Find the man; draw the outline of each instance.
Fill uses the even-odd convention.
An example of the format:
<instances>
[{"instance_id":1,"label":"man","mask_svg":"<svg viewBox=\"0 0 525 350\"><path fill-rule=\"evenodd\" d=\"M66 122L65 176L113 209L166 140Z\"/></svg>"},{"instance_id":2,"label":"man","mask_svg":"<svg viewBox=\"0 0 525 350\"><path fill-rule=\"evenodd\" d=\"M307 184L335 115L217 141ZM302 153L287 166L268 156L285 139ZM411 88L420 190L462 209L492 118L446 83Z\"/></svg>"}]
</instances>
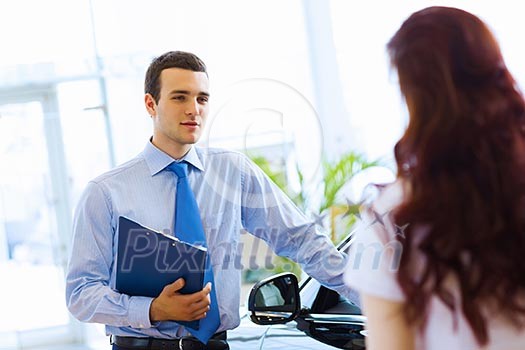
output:
<instances>
[{"instance_id":1,"label":"man","mask_svg":"<svg viewBox=\"0 0 525 350\"><path fill-rule=\"evenodd\" d=\"M206 348L222 348L226 331L239 325L240 280L241 272L235 263L238 253L237 244L243 229L265 240L278 255L285 256L299 262L307 273L328 287L348 297L354 297L343 281L344 259L325 235L318 233L315 227L269 179L264 173L242 154L220 149L202 149L193 146L201 136L209 111L208 77L204 63L193 54L178 51L166 53L153 61L147 71L145 81L145 105L153 123L153 135L141 154L124 164L100 176L89 183L79 203L75 214L73 243L67 278L66 296L69 311L81 321L102 323L106 325L106 332L112 335L113 349L148 349L153 342L176 343L182 339L193 348L205 348L196 338L187 338L194 332L174 321L208 320L211 310L219 308L220 322L214 329L215 333ZM184 295L177 292L185 285L183 279L168 284L157 298L124 295L115 291L116 237L119 216L124 216L156 230L173 232L176 226L175 207L186 203L176 203L176 184L179 176L169 169L176 163L187 164L187 176L200 213L215 283L207 284L200 292ZM206 343L208 337L198 337Z\"/></svg>"}]
</instances>

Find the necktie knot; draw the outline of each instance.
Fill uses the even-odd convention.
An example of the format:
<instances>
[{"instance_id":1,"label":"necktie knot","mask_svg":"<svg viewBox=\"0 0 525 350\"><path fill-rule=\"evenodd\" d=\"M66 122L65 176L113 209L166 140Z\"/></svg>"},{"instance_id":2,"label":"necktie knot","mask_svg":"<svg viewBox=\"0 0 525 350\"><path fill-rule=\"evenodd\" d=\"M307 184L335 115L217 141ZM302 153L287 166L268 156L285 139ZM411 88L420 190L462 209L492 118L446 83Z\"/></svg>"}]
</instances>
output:
<instances>
[{"instance_id":1,"label":"necktie knot","mask_svg":"<svg viewBox=\"0 0 525 350\"><path fill-rule=\"evenodd\" d=\"M170 164L167 168L172 171L176 174L178 178L182 178L187 177L188 171L188 164L184 161L180 162L174 162Z\"/></svg>"}]
</instances>

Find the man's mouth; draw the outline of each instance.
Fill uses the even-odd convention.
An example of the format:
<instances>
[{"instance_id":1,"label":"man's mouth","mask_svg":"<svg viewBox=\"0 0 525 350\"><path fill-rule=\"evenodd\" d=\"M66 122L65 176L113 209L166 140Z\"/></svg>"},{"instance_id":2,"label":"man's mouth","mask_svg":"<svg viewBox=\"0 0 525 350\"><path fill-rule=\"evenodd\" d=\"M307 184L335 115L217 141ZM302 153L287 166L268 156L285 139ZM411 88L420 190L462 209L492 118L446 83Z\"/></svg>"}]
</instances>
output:
<instances>
[{"instance_id":1,"label":"man's mouth","mask_svg":"<svg viewBox=\"0 0 525 350\"><path fill-rule=\"evenodd\" d=\"M195 121L189 121L185 122L181 122L181 125L192 126L200 126L200 123L199 123Z\"/></svg>"}]
</instances>

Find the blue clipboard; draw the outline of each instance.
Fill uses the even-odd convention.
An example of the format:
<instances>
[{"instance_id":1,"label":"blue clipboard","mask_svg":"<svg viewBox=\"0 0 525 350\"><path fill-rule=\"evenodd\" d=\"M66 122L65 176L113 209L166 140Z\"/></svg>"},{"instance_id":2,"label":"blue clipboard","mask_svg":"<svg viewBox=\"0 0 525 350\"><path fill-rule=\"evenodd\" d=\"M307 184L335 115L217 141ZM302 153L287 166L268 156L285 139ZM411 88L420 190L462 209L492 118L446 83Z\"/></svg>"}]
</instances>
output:
<instances>
[{"instance_id":1,"label":"blue clipboard","mask_svg":"<svg viewBox=\"0 0 525 350\"><path fill-rule=\"evenodd\" d=\"M116 278L116 289L121 293L133 296L157 297L166 285L170 284L182 277L186 283L179 293L186 294L194 293L203 289L203 284L207 255L207 248L193 245L181 241L176 238L145 227L130 219L119 216L117 261ZM198 330L200 321L175 321L180 324Z\"/></svg>"}]
</instances>

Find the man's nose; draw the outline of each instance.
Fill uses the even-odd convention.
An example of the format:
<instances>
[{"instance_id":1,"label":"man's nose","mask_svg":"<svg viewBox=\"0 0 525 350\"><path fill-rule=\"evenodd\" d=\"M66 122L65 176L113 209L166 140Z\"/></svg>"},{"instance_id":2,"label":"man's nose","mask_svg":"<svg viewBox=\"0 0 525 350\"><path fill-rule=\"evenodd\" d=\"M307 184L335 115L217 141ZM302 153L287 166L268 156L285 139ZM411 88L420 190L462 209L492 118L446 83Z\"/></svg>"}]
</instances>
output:
<instances>
[{"instance_id":1,"label":"man's nose","mask_svg":"<svg viewBox=\"0 0 525 350\"><path fill-rule=\"evenodd\" d=\"M186 114L189 115L195 116L200 114L200 106L197 100L195 99L189 101L187 106L186 109Z\"/></svg>"}]
</instances>

